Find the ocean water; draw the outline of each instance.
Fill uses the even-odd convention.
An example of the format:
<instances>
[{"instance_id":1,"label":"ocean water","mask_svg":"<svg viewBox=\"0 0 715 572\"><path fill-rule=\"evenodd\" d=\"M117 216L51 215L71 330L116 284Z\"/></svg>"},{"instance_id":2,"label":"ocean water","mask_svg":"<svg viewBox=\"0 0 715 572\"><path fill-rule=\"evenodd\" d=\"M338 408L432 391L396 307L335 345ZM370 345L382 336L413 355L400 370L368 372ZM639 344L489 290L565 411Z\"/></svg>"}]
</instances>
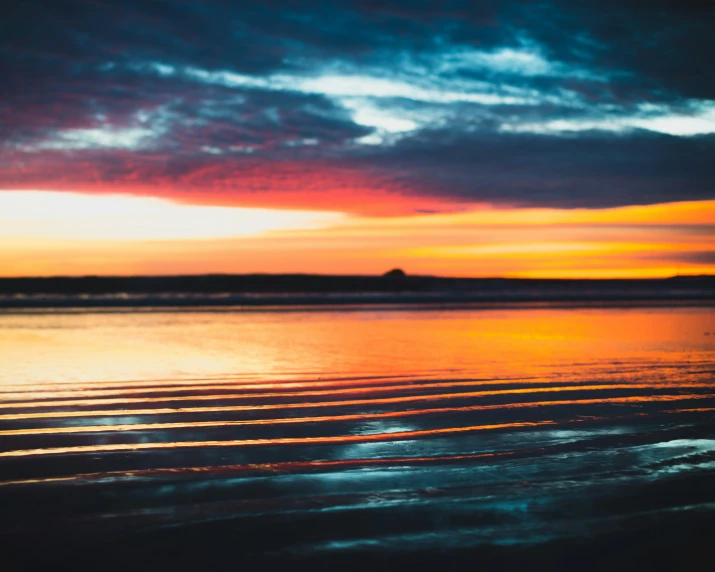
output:
<instances>
[{"instance_id":1,"label":"ocean water","mask_svg":"<svg viewBox=\"0 0 715 572\"><path fill-rule=\"evenodd\" d=\"M715 518L715 307L556 307L547 306L444 309L403 307L299 308L150 311L43 311L0 314L0 539L21 570L24 560L95 559L110 551L114 556L177 564L271 561L348 567L390 561L389 569L434 558L446 564L481 558L482 567L521 569L523 562L572 565L560 558L592 550L596 565L604 547L618 546L639 563L638 544L667 539L682 565L711 535Z\"/></svg>"}]
</instances>

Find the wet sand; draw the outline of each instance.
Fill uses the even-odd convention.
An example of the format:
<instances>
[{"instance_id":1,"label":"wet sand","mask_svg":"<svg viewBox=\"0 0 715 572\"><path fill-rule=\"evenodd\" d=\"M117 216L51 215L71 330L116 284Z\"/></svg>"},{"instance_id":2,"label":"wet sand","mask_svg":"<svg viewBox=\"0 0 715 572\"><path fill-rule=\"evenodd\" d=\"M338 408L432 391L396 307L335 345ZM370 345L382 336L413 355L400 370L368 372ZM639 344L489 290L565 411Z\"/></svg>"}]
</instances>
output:
<instances>
[{"instance_id":1,"label":"wet sand","mask_svg":"<svg viewBox=\"0 0 715 572\"><path fill-rule=\"evenodd\" d=\"M27 337L27 356L15 349L16 370L0 387L0 539L10 571L27 569L31 563L89 568L230 569L275 565L317 569L410 569L427 567L507 570L706 569L715 528L715 354L709 332L711 308L650 310L519 310L485 317L481 311L432 313L329 314L281 317L183 315L179 317L16 316L0 321L0 330L16 339ZM183 368L164 377L127 377L125 357L147 348L163 348L172 363ZM219 374L210 369L217 360L257 352L256 339L269 346L279 330L285 334L275 355L269 347L238 371ZM74 346L95 352L62 365L47 344L53 343L66 355ZM303 355L305 365L328 359L312 371L289 371L282 360ZM273 358L276 370L251 371L252 363L267 365ZM300 331L313 340L286 344ZM190 325L204 333L180 340ZM43 362L55 372L41 380ZM363 362L347 361L362 348ZM153 328L151 337L135 339Z\"/></svg>"}]
</instances>

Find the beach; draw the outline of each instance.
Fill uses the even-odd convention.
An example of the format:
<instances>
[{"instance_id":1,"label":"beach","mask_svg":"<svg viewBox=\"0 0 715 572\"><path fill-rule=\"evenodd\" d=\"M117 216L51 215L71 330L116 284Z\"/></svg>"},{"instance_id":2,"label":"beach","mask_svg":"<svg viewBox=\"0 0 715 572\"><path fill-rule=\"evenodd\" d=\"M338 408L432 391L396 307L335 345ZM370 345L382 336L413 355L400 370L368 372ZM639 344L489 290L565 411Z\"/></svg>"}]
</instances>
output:
<instances>
[{"instance_id":1,"label":"beach","mask_svg":"<svg viewBox=\"0 0 715 572\"><path fill-rule=\"evenodd\" d=\"M2 11L0 125L0 572L50 571L445 572L569 572L712 571L715 534L715 36L715 2L424 1L23 0Z\"/></svg>"},{"instance_id":2,"label":"beach","mask_svg":"<svg viewBox=\"0 0 715 572\"><path fill-rule=\"evenodd\" d=\"M535 307L494 306L453 309L371 306L324 308L34 311L0 314L0 353L4 367L0 392L0 500L4 509L0 537L18 570L32 562L118 567L134 561L181 568L193 564L223 569L233 562L356 568L373 565L394 569L425 564L461 567L478 557L484 569L518 569L528 563L537 569L567 569L587 553L579 568L626 567L649 561L696 564L715 526L715 382L715 312L712 307L652 307L548 306Z\"/></svg>"}]
</instances>

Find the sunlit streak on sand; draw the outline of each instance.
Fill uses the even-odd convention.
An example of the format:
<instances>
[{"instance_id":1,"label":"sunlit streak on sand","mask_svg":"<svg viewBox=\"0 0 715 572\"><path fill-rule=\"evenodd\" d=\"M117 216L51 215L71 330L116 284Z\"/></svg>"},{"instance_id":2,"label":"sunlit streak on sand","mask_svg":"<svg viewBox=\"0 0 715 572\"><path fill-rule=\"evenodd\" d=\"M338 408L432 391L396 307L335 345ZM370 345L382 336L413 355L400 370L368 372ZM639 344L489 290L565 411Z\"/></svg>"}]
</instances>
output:
<instances>
[{"instance_id":1,"label":"sunlit streak on sand","mask_svg":"<svg viewBox=\"0 0 715 572\"><path fill-rule=\"evenodd\" d=\"M0 457L19 457L52 454L70 454L99 452L132 451L152 449L194 448L213 447L235 447L269 445L301 445L400 440L468 432L527 427L534 427L556 423L550 420L534 422L523 422L476 426L446 428L429 430L392 432L380 434L348 435L321 437L234 440L230 441L201 441L161 443L121 444L26 450L19 450L0 453Z\"/></svg>"},{"instance_id":2,"label":"sunlit streak on sand","mask_svg":"<svg viewBox=\"0 0 715 572\"><path fill-rule=\"evenodd\" d=\"M422 389L482 385L483 381L454 383L424 384L418 387L406 385L353 389L343 389L299 392L271 393L244 395L207 395L172 397L110 399L9 403L1 405L2 409L86 406L131 403L144 403L186 401L209 401L285 397L296 397L387 392ZM615 384L605 385L574 385L555 387L522 388L516 389L481 391L462 393L401 397L358 401L358 400L334 402L318 402L307 404L281 404L270 407L266 405L249 406L245 409L261 409L306 406L323 407L344 404L396 403L404 401L411 401L447 399L458 397L482 397L502 395L605 390L624 389L651 389L664 388L663 384ZM712 387L712 384L692 383L687 387L704 388Z\"/></svg>"},{"instance_id":3,"label":"sunlit streak on sand","mask_svg":"<svg viewBox=\"0 0 715 572\"><path fill-rule=\"evenodd\" d=\"M620 404L643 404L659 402L715 398L715 394L679 394L675 395L639 396L593 399L565 400L509 403L505 404L391 411L379 413L369 413L345 415L275 418L230 421L184 422L165 423L75 426L11 430L0 431L0 435L46 435L102 432L144 431L185 428L218 427L311 423L324 422L337 422L417 416L462 412L577 405ZM710 411L710 408L694 408L681 411Z\"/></svg>"}]
</instances>

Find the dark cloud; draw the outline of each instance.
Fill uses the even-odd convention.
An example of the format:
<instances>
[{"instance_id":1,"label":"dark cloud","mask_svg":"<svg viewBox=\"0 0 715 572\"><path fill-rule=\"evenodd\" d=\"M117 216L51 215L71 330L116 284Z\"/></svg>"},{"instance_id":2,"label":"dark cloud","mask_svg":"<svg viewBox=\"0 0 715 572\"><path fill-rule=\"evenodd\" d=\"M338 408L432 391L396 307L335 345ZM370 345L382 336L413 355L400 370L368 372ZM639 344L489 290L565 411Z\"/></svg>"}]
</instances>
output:
<instances>
[{"instance_id":1,"label":"dark cloud","mask_svg":"<svg viewBox=\"0 0 715 572\"><path fill-rule=\"evenodd\" d=\"M589 65L594 68L619 70L632 75L644 90L664 91L684 97L715 98L715 80L706 63L715 57L715 43L712 32L715 21L715 3L710 0L607 0L596 2L575 2L563 0L556 4L536 2L527 9L528 14L542 24L533 28L533 37L548 46L554 54L567 61Z\"/></svg>"},{"instance_id":2,"label":"dark cloud","mask_svg":"<svg viewBox=\"0 0 715 572\"><path fill-rule=\"evenodd\" d=\"M627 137L617 137L591 132L575 137L549 137L533 135L455 134L451 132L423 132L420 136L404 140L389 149L363 159L365 167L378 165L381 170L397 173L403 186L429 194L437 192L479 202L493 202L524 206L584 207L593 208L712 198L715 194L715 137L680 138L643 132Z\"/></svg>"},{"instance_id":3,"label":"dark cloud","mask_svg":"<svg viewBox=\"0 0 715 572\"><path fill-rule=\"evenodd\" d=\"M715 265L715 250L706 250L704 251L695 251L673 252L664 254L660 254L640 257L649 260L654 260L665 261L676 264L697 265Z\"/></svg>"},{"instance_id":4,"label":"dark cloud","mask_svg":"<svg viewBox=\"0 0 715 572\"><path fill-rule=\"evenodd\" d=\"M174 0L27 0L2 7L0 23L0 174L5 188L60 188L180 186L235 194L311 184L325 190L370 189L455 203L488 202L529 206L597 207L715 198L715 77L711 63L715 57L715 2L653 0L432 2L355 0L341 3L313 0L249 2Z\"/></svg>"},{"instance_id":5,"label":"dark cloud","mask_svg":"<svg viewBox=\"0 0 715 572\"><path fill-rule=\"evenodd\" d=\"M701 251L697 252L690 252L681 254L679 258L681 261L693 264L715 265L715 251Z\"/></svg>"}]
</instances>

